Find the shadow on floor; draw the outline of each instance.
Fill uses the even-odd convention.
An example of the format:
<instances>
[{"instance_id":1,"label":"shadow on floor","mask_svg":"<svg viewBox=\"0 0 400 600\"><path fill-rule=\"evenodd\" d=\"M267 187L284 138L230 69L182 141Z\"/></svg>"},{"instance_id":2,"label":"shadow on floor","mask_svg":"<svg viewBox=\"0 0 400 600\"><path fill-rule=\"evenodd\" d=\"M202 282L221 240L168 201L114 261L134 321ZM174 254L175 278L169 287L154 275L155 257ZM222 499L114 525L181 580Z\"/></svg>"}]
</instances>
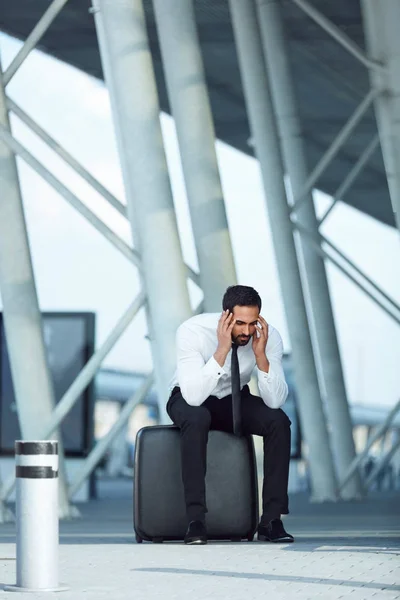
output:
<instances>
[{"instance_id":1,"label":"shadow on floor","mask_svg":"<svg viewBox=\"0 0 400 600\"><path fill-rule=\"evenodd\" d=\"M270 573L266 574L250 573L243 572L215 571L174 568L152 568L143 568L131 569L131 571L154 573L189 575L213 577L223 577L266 581L293 582L306 584L308 583L325 584L331 586L337 585L338 586L349 584L348 580L314 577L288 576L275 575ZM393 591L400 591L400 585L388 584L376 582L366 582L356 581L351 579L351 587L370 589Z\"/></svg>"}]
</instances>

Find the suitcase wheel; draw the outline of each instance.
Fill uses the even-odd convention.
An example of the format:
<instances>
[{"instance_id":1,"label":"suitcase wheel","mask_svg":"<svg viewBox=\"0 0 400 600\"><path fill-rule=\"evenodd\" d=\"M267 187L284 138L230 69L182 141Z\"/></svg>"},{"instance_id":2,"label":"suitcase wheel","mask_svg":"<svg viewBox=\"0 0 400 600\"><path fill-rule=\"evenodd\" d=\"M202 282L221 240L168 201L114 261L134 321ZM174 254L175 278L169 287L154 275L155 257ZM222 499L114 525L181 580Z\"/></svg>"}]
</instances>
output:
<instances>
[{"instance_id":1,"label":"suitcase wheel","mask_svg":"<svg viewBox=\"0 0 400 600\"><path fill-rule=\"evenodd\" d=\"M164 539L161 537L154 537L152 540L153 543L159 544L163 543Z\"/></svg>"},{"instance_id":2,"label":"suitcase wheel","mask_svg":"<svg viewBox=\"0 0 400 600\"><path fill-rule=\"evenodd\" d=\"M136 543L138 543L138 544L143 542L143 539L137 534L135 534Z\"/></svg>"},{"instance_id":3,"label":"suitcase wheel","mask_svg":"<svg viewBox=\"0 0 400 600\"><path fill-rule=\"evenodd\" d=\"M254 534L250 534L247 536L247 540L250 542L252 542L254 539Z\"/></svg>"}]
</instances>

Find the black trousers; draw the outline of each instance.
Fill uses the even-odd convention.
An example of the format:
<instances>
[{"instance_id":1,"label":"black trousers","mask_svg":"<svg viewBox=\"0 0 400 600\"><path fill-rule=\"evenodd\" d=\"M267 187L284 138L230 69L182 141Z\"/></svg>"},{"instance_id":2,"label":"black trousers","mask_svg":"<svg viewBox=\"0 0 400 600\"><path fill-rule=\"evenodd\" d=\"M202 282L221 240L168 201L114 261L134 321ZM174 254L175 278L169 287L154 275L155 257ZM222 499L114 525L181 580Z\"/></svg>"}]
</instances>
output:
<instances>
[{"instance_id":1,"label":"black trousers","mask_svg":"<svg viewBox=\"0 0 400 600\"><path fill-rule=\"evenodd\" d=\"M205 487L207 442L209 429L233 432L232 405L231 394L221 399L211 395L201 406L191 406L186 402L181 393L180 388L176 387L172 392L167 404L167 412L174 424L181 429L181 447L182 475L188 520L204 520L207 511ZM280 409L271 409L258 397L250 394L249 387L245 386L242 391L242 420L243 434L255 434L263 437L264 459L263 508L262 521L268 521L274 518L280 518L280 514L288 514L288 496L287 492L289 468L291 434L289 417Z\"/></svg>"}]
</instances>

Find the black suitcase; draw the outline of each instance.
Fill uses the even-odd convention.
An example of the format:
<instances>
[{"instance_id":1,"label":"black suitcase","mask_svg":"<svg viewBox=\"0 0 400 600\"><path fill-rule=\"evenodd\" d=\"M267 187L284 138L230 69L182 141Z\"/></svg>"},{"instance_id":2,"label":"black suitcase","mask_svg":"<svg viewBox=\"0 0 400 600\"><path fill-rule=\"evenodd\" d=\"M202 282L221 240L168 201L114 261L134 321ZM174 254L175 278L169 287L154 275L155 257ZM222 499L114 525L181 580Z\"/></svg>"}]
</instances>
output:
<instances>
[{"instance_id":1,"label":"black suitcase","mask_svg":"<svg viewBox=\"0 0 400 600\"><path fill-rule=\"evenodd\" d=\"M138 432L136 440L134 468L134 512L133 519L137 542L147 541L160 542L167 540L183 540L187 526L183 487L181 475L180 436L179 429L173 425L144 427ZM210 431L207 452L206 494L208 511L206 518L208 539L238 541L244 538L252 541L258 524L258 495L257 472L253 440L251 436L239 437L221 431Z\"/></svg>"}]
</instances>

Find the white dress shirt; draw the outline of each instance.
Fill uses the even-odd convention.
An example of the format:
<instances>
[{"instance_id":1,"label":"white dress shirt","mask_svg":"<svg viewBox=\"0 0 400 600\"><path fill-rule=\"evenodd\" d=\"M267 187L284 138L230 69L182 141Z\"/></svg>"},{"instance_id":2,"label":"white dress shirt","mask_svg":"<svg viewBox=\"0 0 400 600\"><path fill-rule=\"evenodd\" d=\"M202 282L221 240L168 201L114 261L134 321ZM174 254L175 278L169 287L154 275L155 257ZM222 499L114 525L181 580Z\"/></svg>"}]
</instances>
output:
<instances>
[{"instance_id":1,"label":"white dress shirt","mask_svg":"<svg viewBox=\"0 0 400 600\"><path fill-rule=\"evenodd\" d=\"M184 322L178 329L176 336L177 360L177 368L171 383L171 390L176 386L180 387L183 396L187 403L193 406L199 406L211 395L222 398L232 393L231 382L231 350L228 355L222 368L213 357L218 345L217 328L221 313L205 313L193 317ZM266 348L266 355L269 362L269 373L257 370L258 386L260 395L266 405L275 409L283 405L287 397L288 389L284 376L282 365L283 344L280 334L273 326L268 324L268 340ZM246 346L239 346L238 355L240 374L241 389L249 382L257 362L252 347L252 338Z\"/></svg>"}]
</instances>

